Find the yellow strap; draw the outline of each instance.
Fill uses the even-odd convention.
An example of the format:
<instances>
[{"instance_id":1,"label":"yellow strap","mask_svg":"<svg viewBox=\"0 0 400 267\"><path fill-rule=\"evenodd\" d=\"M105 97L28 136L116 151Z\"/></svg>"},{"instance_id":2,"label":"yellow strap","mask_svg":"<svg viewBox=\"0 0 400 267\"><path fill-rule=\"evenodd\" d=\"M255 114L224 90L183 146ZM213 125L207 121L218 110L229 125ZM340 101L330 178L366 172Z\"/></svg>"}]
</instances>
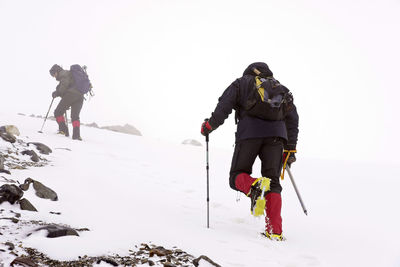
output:
<instances>
[{"instance_id":1,"label":"yellow strap","mask_svg":"<svg viewBox=\"0 0 400 267\"><path fill-rule=\"evenodd\" d=\"M291 153L295 153L298 151L296 150L286 150L286 149L282 152L287 153L287 155L283 164L283 166L281 176L281 180L284 180L284 175L287 163L287 161Z\"/></svg>"},{"instance_id":2,"label":"yellow strap","mask_svg":"<svg viewBox=\"0 0 400 267\"><path fill-rule=\"evenodd\" d=\"M256 87L261 98L262 102L264 102L264 100L265 92L263 87L261 87L262 81L261 81L259 76L257 76L255 77L256 83Z\"/></svg>"}]
</instances>

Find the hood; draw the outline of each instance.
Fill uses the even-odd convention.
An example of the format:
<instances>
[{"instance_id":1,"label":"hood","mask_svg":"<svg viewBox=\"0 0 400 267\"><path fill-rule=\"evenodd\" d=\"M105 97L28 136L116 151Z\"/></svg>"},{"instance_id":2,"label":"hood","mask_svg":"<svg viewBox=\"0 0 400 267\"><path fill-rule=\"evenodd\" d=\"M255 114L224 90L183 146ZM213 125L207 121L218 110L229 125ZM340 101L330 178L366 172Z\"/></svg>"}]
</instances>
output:
<instances>
[{"instance_id":1,"label":"hood","mask_svg":"<svg viewBox=\"0 0 400 267\"><path fill-rule=\"evenodd\" d=\"M256 75L253 70L253 68L254 68L258 69L261 73L261 76L266 77L273 76L273 74L266 63L261 62L257 62L250 64L245 70L242 76L246 75L249 75L256 76Z\"/></svg>"}]
</instances>

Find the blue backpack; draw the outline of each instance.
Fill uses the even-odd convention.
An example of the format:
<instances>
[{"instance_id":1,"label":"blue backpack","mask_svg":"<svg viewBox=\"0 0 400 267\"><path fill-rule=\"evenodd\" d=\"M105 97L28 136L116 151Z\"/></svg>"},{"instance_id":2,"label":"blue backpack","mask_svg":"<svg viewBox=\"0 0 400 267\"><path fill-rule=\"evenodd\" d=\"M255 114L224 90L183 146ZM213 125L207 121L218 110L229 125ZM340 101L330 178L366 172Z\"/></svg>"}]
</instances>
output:
<instances>
[{"instance_id":1,"label":"blue backpack","mask_svg":"<svg viewBox=\"0 0 400 267\"><path fill-rule=\"evenodd\" d=\"M85 65L82 69L81 65L75 64L70 66L70 71L75 82L75 85L76 89L84 95L90 92L91 92L92 86L87 73L86 71L86 67Z\"/></svg>"}]
</instances>

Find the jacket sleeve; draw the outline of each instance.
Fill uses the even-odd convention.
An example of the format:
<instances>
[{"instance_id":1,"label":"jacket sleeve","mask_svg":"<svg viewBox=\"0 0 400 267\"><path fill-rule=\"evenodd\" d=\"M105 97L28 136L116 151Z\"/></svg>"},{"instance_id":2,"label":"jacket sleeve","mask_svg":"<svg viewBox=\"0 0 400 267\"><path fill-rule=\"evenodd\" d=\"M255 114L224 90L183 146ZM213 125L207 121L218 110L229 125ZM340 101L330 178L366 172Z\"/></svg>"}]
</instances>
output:
<instances>
[{"instance_id":1,"label":"jacket sleeve","mask_svg":"<svg viewBox=\"0 0 400 267\"><path fill-rule=\"evenodd\" d=\"M299 129L298 128L299 122L299 118L296 107L293 103L293 107L292 109L287 115L285 119L286 126L288 138L287 144L285 145L285 149L294 150L296 149L297 142Z\"/></svg>"},{"instance_id":2,"label":"jacket sleeve","mask_svg":"<svg viewBox=\"0 0 400 267\"><path fill-rule=\"evenodd\" d=\"M62 97L70 87L71 85L71 80L66 73L62 75L61 75L59 83L56 88L57 94L57 95Z\"/></svg>"},{"instance_id":3,"label":"jacket sleeve","mask_svg":"<svg viewBox=\"0 0 400 267\"><path fill-rule=\"evenodd\" d=\"M223 92L222 96L218 99L218 103L215 109L210 118L209 122L212 128L215 129L217 128L224 123L225 119L230 115L232 111L237 105L237 101L240 83L238 78Z\"/></svg>"}]
</instances>

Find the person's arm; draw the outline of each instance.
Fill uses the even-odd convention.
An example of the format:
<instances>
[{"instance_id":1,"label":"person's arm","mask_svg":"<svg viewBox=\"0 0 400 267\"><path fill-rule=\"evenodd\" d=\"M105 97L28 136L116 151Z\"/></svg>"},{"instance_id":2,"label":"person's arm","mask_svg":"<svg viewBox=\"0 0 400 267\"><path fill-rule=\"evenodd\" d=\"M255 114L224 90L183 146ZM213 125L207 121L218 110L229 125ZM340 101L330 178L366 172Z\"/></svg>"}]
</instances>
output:
<instances>
[{"instance_id":1,"label":"person's arm","mask_svg":"<svg viewBox=\"0 0 400 267\"><path fill-rule=\"evenodd\" d=\"M285 119L286 126L288 138L287 144L285 145L285 149L290 150L296 150L296 148L298 137L299 130L298 128L299 122L299 118L296 107L293 103L292 105L293 105L291 110L287 115Z\"/></svg>"},{"instance_id":2,"label":"person's arm","mask_svg":"<svg viewBox=\"0 0 400 267\"><path fill-rule=\"evenodd\" d=\"M57 96L61 96L62 97L66 92L69 88L70 86L71 80L68 76L68 73L66 72L60 72L59 75L60 75L59 79L59 83L56 88Z\"/></svg>"},{"instance_id":3,"label":"person's arm","mask_svg":"<svg viewBox=\"0 0 400 267\"><path fill-rule=\"evenodd\" d=\"M223 92L222 96L218 99L218 103L216 107L209 120L209 124L210 124L213 130L214 130L224 123L225 119L230 115L232 111L237 105L237 97L239 89L239 79L237 79Z\"/></svg>"}]
</instances>

